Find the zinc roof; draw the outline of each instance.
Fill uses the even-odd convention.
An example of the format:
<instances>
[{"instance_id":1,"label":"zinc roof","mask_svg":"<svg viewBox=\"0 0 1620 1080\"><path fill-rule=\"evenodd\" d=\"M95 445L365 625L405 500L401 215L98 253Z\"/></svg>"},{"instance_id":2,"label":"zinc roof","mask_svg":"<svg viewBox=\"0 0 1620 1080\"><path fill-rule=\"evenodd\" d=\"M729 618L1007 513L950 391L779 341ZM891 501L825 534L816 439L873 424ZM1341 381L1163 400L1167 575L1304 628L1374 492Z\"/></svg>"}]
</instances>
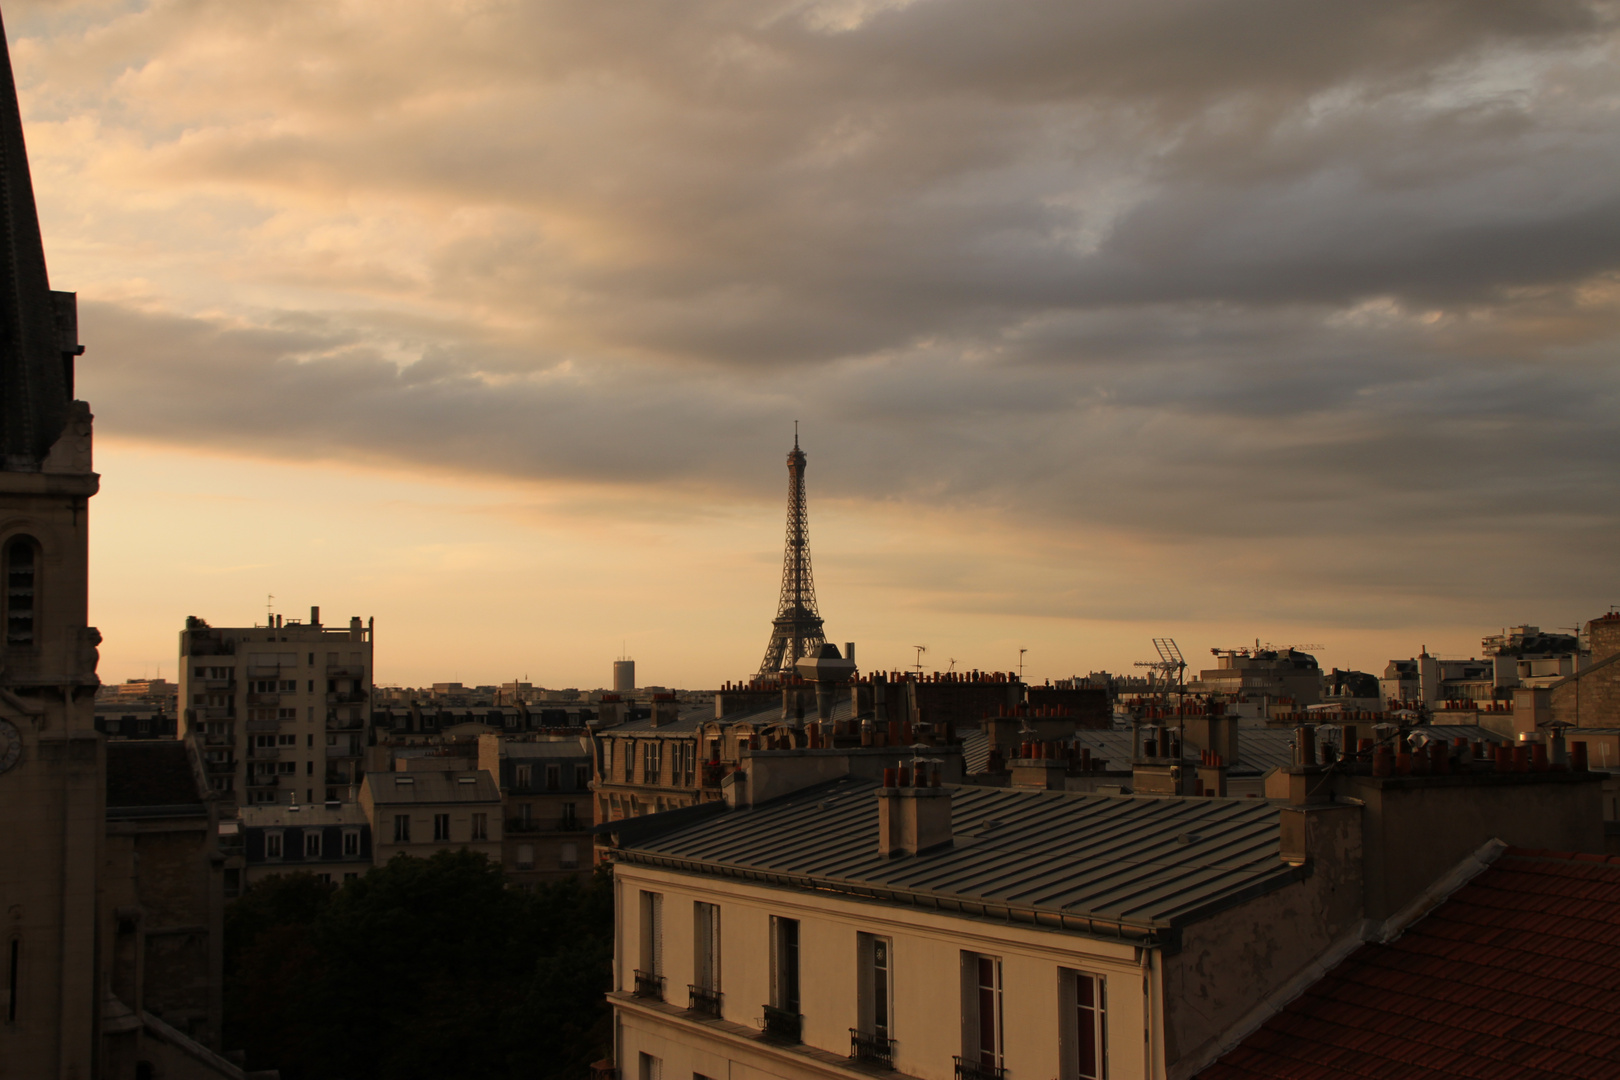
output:
<instances>
[{"instance_id":1,"label":"zinc roof","mask_svg":"<svg viewBox=\"0 0 1620 1080\"><path fill-rule=\"evenodd\" d=\"M981 906L1041 921L1110 923L1116 931L1143 935L1199 917L1252 893L1282 886L1298 874L1278 857L1278 809L1261 801L1104 796L952 785L953 846L918 856L892 859L879 855L876 783L847 777L751 809L732 809L633 843L621 854L631 862L672 863L684 869L780 875L806 885L953 907Z\"/></svg>"},{"instance_id":2,"label":"zinc roof","mask_svg":"<svg viewBox=\"0 0 1620 1080\"><path fill-rule=\"evenodd\" d=\"M489 773L483 770L425 771L368 773L363 782L369 788L374 805L500 802L499 790Z\"/></svg>"}]
</instances>

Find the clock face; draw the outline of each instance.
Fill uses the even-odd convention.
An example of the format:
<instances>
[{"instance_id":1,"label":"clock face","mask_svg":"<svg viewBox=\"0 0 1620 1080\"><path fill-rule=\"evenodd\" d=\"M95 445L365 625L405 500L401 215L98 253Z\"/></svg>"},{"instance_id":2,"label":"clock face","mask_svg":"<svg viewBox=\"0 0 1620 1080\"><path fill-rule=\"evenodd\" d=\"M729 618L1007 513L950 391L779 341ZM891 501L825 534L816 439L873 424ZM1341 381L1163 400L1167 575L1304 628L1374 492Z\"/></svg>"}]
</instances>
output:
<instances>
[{"instance_id":1,"label":"clock face","mask_svg":"<svg viewBox=\"0 0 1620 1080\"><path fill-rule=\"evenodd\" d=\"M22 750L22 741L18 729L8 721L0 720L0 773L4 773L14 766L20 758Z\"/></svg>"}]
</instances>

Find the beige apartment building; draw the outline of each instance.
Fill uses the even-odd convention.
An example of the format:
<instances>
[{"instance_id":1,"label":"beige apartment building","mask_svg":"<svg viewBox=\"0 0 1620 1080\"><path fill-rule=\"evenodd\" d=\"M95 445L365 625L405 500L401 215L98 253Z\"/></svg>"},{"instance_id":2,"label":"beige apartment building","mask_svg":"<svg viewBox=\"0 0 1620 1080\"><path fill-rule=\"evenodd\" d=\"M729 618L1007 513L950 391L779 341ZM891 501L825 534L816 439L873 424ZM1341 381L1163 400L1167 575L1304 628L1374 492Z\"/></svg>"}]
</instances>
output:
<instances>
[{"instance_id":1,"label":"beige apartment building","mask_svg":"<svg viewBox=\"0 0 1620 1080\"><path fill-rule=\"evenodd\" d=\"M880 784L853 776L794 788L790 772L819 781L828 751L745 753L726 799L598 827L613 836L617 914L614 983L614 1067L623 1080L699 1077L733 1080L855 1080L878 1068L921 1080L1186 1080L1236 1046L1304 987L1368 942L1392 940L1507 844L1568 851L1601 852L1600 776L1575 770L1502 773L1461 758L1427 775L1374 775L1365 767L1289 766L1287 799L1107 795L931 783L906 785L902 761Z\"/></svg>"},{"instance_id":2,"label":"beige apartment building","mask_svg":"<svg viewBox=\"0 0 1620 1080\"><path fill-rule=\"evenodd\" d=\"M359 800L370 823L375 866L382 865L398 854L424 858L440 850L467 849L483 853L496 863L501 863L503 830L501 794L490 774L479 769L438 771L418 770L367 774L360 787Z\"/></svg>"},{"instance_id":3,"label":"beige apartment building","mask_svg":"<svg viewBox=\"0 0 1620 1080\"><path fill-rule=\"evenodd\" d=\"M373 625L354 617L342 628L323 627L317 606L306 623L271 615L266 626L216 628L192 616L180 636L180 734L198 744L212 787L239 805L350 800L362 776L373 675Z\"/></svg>"}]
</instances>

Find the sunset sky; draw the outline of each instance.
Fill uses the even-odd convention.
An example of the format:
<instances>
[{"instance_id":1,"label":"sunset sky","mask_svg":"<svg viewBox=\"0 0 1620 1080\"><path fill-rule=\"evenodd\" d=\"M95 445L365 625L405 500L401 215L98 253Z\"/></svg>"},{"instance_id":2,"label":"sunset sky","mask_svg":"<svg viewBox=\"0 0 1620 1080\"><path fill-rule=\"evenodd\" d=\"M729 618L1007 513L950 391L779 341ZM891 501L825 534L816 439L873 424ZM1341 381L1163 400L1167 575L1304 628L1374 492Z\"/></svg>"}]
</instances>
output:
<instances>
[{"instance_id":1,"label":"sunset sky","mask_svg":"<svg viewBox=\"0 0 1620 1080\"><path fill-rule=\"evenodd\" d=\"M1129 667L1170 634L1198 668L1212 646L1320 643L1323 664L1374 670L1420 649L1465 656L1504 624L1574 625L1620 604L1620 11L1613 3L1234 0L640 0L634 3L452 0L15 0L4 5L53 285L80 294L80 392L98 416L90 619L103 630L103 679L174 674L177 633L188 613L236 626L279 613L377 617L377 680L599 686L627 648L646 683L703 687L751 673L763 652L780 576L787 451L801 421L818 593L830 640L858 642L862 667L946 667L1013 668L1023 647L1034 679Z\"/></svg>"}]
</instances>

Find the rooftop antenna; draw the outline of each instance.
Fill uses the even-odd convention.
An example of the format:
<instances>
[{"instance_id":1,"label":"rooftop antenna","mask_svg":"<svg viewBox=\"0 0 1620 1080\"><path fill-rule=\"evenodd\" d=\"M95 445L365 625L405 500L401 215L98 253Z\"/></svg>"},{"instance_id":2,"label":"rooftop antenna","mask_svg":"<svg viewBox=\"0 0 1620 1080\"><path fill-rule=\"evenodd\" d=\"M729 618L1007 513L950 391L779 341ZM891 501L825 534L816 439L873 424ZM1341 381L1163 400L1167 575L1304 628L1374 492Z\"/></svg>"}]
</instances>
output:
<instances>
[{"instance_id":1,"label":"rooftop antenna","mask_svg":"<svg viewBox=\"0 0 1620 1080\"><path fill-rule=\"evenodd\" d=\"M273 626L273 602L274 598L273 594L267 594L267 626Z\"/></svg>"},{"instance_id":2,"label":"rooftop antenna","mask_svg":"<svg viewBox=\"0 0 1620 1080\"><path fill-rule=\"evenodd\" d=\"M1027 648L1019 648L1019 679L1022 683L1024 675L1024 656L1028 650Z\"/></svg>"},{"instance_id":3,"label":"rooftop antenna","mask_svg":"<svg viewBox=\"0 0 1620 1080\"><path fill-rule=\"evenodd\" d=\"M913 647L916 651L917 655L914 667L920 678L923 668L921 661L921 657L927 650L927 645L914 645Z\"/></svg>"},{"instance_id":4,"label":"rooftop antenna","mask_svg":"<svg viewBox=\"0 0 1620 1080\"><path fill-rule=\"evenodd\" d=\"M948 673L954 670L954 666L956 662L957 662L955 658L949 658L949 663L947 671Z\"/></svg>"}]
</instances>

